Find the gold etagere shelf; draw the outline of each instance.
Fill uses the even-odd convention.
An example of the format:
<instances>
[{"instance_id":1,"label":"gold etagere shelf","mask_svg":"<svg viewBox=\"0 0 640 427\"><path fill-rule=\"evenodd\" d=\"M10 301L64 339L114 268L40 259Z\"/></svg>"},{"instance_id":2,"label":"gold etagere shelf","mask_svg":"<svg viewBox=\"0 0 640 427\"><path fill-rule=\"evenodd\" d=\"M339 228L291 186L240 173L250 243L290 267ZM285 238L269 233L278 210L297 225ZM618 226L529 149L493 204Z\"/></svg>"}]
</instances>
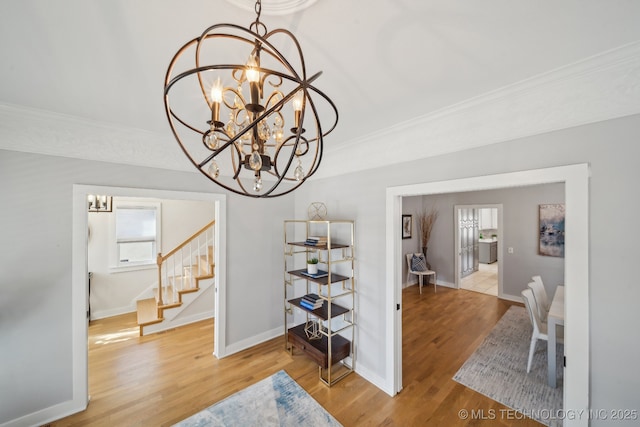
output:
<instances>
[{"instance_id":1,"label":"gold etagere shelf","mask_svg":"<svg viewBox=\"0 0 640 427\"><path fill-rule=\"evenodd\" d=\"M323 383L330 387L354 370L356 355L355 347L356 329L355 243L355 222L350 220L285 220L284 225L284 322L285 348L292 356L295 348L302 352L318 364L319 378ZM310 274L305 267L307 260L317 257L320 274ZM310 308L307 301L310 296L315 297L317 306ZM310 244L315 239L319 239L318 243Z\"/></svg>"}]
</instances>

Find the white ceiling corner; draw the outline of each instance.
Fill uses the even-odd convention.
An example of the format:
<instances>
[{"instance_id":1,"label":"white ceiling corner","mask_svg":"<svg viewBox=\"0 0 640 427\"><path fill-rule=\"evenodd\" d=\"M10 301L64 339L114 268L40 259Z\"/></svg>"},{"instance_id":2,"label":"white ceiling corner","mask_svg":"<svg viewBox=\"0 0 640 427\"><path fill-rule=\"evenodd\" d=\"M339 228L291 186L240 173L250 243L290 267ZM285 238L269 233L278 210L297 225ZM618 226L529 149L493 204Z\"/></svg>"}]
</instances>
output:
<instances>
[{"instance_id":1,"label":"white ceiling corner","mask_svg":"<svg viewBox=\"0 0 640 427\"><path fill-rule=\"evenodd\" d=\"M333 148L326 148L322 166L314 177L319 178L394 164L431 157L581 125L640 113L640 42L634 42L627 45L462 102L390 127L384 131L369 134Z\"/></svg>"}]
</instances>

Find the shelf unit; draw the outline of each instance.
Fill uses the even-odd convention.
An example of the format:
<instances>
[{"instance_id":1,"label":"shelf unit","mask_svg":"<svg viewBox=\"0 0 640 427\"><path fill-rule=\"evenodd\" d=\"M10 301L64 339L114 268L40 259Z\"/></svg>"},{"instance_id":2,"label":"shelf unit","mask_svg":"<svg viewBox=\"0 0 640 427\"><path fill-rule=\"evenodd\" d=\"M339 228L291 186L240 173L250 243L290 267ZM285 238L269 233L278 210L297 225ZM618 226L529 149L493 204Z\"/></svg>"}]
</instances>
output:
<instances>
[{"instance_id":1,"label":"shelf unit","mask_svg":"<svg viewBox=\"0 0 640 427\"><path fill-rule=\"evenodd\" d=\"M285 220L284 225L284 322L285 349L293 356L294 348L300 351L318 364L319 379L326 385L330 387L354 370L355 360L356 307L355 270L355 222L350 220ZM307 275L306 261L314 257L319 259L320 270L326 274L319 277ZM301 302L304 296L309 294L317 294L322 302L322 306L315 309L306 308ZM312 245L306 242L310 237L319 237L324 239L321 244Z\"/></svg>"}]
</instances>

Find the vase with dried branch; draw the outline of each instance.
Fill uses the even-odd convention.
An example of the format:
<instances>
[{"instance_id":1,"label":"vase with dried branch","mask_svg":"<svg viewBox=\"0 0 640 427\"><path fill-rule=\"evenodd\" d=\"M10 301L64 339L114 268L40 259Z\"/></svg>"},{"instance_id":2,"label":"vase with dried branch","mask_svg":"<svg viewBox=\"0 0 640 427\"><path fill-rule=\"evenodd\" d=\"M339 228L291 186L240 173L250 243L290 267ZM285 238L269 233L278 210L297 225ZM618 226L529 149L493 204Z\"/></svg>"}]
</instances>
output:
<instances>
[{"instance_id":1,"label":"vase with dried branch","mask_svg":"<svg viewBox=\"0 0 640 427\"><path fill-rule=\"evenodd\" d=\"M427 254L428 244L431 234L433 226L438 216L438 211L432 208L417 215L418 223L423 254L424 254L427 266L430 271L431 266L427 259Z\"/></svg>"}]
</instances>

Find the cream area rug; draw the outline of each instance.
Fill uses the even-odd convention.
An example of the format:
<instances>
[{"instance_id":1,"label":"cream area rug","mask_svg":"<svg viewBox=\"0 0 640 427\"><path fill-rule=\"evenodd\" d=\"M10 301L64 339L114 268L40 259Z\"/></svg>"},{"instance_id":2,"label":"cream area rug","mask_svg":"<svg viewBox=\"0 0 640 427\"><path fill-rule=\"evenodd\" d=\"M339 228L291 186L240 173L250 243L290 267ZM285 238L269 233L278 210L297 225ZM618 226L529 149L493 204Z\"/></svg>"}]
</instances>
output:
<instances>
[{"instance_id":1,"label":"cream area rug","mask_svg":"<svg viewBox=\"0 0 640 427\"><path fill-rule=\"evenodd\" d=\"M457 372L452 379L502 404L547 426L562 426L562 395L563 385L561 356L563 352L562 344L558 344L557 352L558 358L556 365L558 378L557 388L550 388L547 383L547 341L538 340L532 363L531 372L527 374L526 369L532 328L526 308L518 306L511 306L483 342ZM484 408L467 408L471 410Z\"/></svg>"},{"instance_id":2,"label":"cream area rug","mask_svg":"<svg viewBox=\"0 0 640 427\"><path fill-rule=\"evenodd\" d=\"M223 426L227 427L236 426L318 426L341 427L340 423L319 404L284 371L280 371L273 375L244 389L184 420L174 425L181 427Z\"/></svg>"}]
</instances>

